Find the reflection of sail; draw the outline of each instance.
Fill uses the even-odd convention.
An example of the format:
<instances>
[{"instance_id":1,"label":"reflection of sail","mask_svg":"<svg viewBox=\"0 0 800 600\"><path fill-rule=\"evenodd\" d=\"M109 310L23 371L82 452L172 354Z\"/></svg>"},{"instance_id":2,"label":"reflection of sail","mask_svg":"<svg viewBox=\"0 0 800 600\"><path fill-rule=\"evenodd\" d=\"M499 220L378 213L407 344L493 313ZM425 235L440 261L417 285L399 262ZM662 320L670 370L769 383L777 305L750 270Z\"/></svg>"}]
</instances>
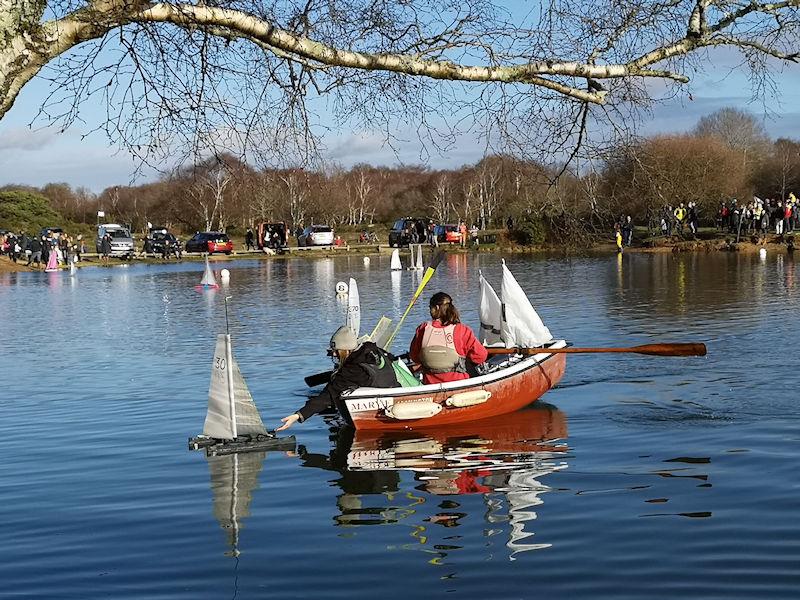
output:
<instances>
[{"instance_id":1,"label":"reflection of sail","mask_svg":"<svg viewBox=\"0 0 800 600\"><path fill-rule=\"evenodd\" d=\"M393 302L394 307L396 311L400 311L401 297L401 278L402 274L398 271L392 271L390 275L391 275L392 292Z\"/></svg>"},{"instance_id":2,"label":"reflection of sail","mask_svg":"<svg viewBox=\"0 0 800 600\"><path fill-rule=\"evenodd\" d=\"M266 451L207 457L210 473L210 485L213 497L213 512L220 525L227 533L227 542L231 549L230 555L239 556L239 533L242 527L242 519L250 515L249 509L253 492L258 486L258 477L262 469Z\"/></svg>"},{"instance_id":3,"label":"reflection of sail","mask_svg":"<svg viewBox=\"0 0 800 600\"><path fill-rule=\"evenodd\" d=\"M523 470L511 474L505 491L509 507L508 511L509 521L511 529L507 546L512 552L511 556L512 560L515 553L546 548L552 545L548 543L540 544L530 542L528 538L532 537L534 533L525 529L526 522L537 519L536 511L530 510L544 502L539 496L551 489L537 480L537 478L553 471Z\"/></svg>"}]
</instances>

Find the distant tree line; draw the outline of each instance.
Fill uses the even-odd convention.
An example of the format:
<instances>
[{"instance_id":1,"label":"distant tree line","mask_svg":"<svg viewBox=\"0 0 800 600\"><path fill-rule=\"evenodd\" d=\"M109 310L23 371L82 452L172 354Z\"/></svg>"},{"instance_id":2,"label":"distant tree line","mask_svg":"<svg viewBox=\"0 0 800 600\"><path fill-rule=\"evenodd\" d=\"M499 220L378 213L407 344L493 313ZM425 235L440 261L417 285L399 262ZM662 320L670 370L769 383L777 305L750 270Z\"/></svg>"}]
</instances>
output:
<instances>
[{"instance_id":1,"label":"distant tree line","mask_svg":"<svg viewBox=\"0 0 800 600\"><path fill-rule=\"evenodd\" d=\"M752 195L767 198L785 199L791 191L800 192L800 142L786 138L771 140L755 116L735 109L724 109L702 119L691 133L652 136L608 149L594 164L579 166L580 171L544 165L504 155L490 156L473 165L451 170L433 170L422 167L375 167L364 164L345 169L334 165L324 169L256 169L230 155L215 156L152 183L136 186L113 186L98 194L56 182L37 190L66 221L94 225L98 209L105 212L109 220L131 224L135 231L144 231L148 222L189 233L198 230L226 230L236 232L261 221L284 221L293 228L314 223L359 226L388 222L405 215L429 217L440 223L465 221L483 228L500 228L511 222L523 243L580 243L593 234L607 235L610 226L621 214L629 215L640 225L664 206L693 201L700 209L701 223L712 224L719 202L733 198L750 199ZM5 191L22 186L5 186Z\"/></svg>"}]
</instances>

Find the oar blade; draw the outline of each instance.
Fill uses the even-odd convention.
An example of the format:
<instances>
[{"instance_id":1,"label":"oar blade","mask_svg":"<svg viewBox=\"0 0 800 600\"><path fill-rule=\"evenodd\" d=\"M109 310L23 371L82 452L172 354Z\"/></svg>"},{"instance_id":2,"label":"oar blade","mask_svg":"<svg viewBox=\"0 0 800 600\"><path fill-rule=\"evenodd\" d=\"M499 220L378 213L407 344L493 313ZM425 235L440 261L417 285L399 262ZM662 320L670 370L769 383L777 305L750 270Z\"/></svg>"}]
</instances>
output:
<instances>
[{"instance_id":1,"label":"oar blade","mask_svg":"<svg viewBox=\"0 0 800 600\"><path fill-rule=\"evenodd\" d=\"M328 371L319 373L307 376L303 379L308 387L315 387L319 385L325 384L329 382L332 375L333 371Z\"/></svg>"},{"instance_id":2,"label":"oar blade","mask_svg":"<svg viewBox=\"0 0 800 600\"><path fill-rule=\"evenodd\" d=\"M673 343L669 344L651 344L633 347L632 351L642 354L661 356L705 356L707 353L707 349L704 343Z\"/></svg>"}]
</instances>

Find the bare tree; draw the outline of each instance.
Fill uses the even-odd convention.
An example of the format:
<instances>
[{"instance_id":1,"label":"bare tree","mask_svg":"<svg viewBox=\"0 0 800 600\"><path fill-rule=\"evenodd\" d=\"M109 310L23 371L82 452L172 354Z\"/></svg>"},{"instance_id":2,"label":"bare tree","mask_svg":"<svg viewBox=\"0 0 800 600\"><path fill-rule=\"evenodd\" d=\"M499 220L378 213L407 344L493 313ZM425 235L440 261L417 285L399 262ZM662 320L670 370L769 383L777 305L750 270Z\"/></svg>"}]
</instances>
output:
<instances>
[{"instance_id":1,"label":"bare tree","mask_svg":"<svg viewBox=\"0 0 800 600\"><path fill-rule=\"evenodd\" d=\"M452 192L448 175L445 172L436 179L436 186L432 204L433 213L435 218L438 223L446 223L449 221L452 204L451 200Z\"/></svg>"},{"instance_id":2,"label":"bare tree","mask_svg":"<svg viewBox=\"0 0 800 600\"><path fill-rule=\"evenodd\" d=\"M285 187L286 201L291 223L293 229L304 224L307 209L308 185L308 181L303 171L299 170L290 170L280 175Z\"/></svg>"},{"instance_id":3,"label":"bare tree","mask_svg":"<svg viewBox=\"0 0 800 600\"><path fill-rule=\"evenodd\" d=\"M225 192L232 180L232 175L223 163L218 163L206 172L197 174L188 190L193 200L192 204L205 224L205 231L212 231L215 223L219 223L219 230L225 231L226 222L225 213Z\"/></svg>"},{"instance_id":4,"label":"bare tree","mask_svg":"<svg viewBox=\"0 0 800 600\"><path fill-rule=\"evenodd\" d=\"M242 0L197 2L132 0L0 0L0 118L8 112L24 86L38 75L53 83L52 94L42 108L42 117L66 127L80 117L80 104L94 95L108 107L105 120L93 124L151 164L181 151L196 158L225 147L240 152L257 148L284 162L314 157L316 136L324 125L315 118L314 103L324 101L338 123L383 131L391 144L396 131L416 131L428 146L449 147L463 131L478 135L491 149L525 155L578 157L575 147L593 142L588 125L629 124L639 108L653 101L653 79L680 86L709 60L709 50L722 46L738 49L751 72L755 93L772 92L771 65L798 61L799 0L765 2L753 0L559 0L527 13L492 0L418 0L400 3L365 0ZM598 129L614 136L618 127Z\"/></svg>"}]
</instances>

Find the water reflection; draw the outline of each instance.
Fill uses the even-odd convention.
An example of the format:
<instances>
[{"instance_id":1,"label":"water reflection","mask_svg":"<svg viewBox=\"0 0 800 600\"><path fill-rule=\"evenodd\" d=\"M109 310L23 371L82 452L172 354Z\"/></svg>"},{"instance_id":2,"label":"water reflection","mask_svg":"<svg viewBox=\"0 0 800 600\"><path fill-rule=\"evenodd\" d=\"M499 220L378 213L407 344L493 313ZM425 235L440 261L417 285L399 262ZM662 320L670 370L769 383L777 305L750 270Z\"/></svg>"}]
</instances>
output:
<instances>
[{"instance_id":1,"label":"water reflection","mask_svg":"<svg viewBox=\"0 0 800 600\"><path fill-rule=\"evenodd\" d=\"M239 533L243 526L243 519L251 515L249 509L254 490L259 486L258 479L268 452L251 452L217 456L207 456L210 474L210 483L213 499L213 514L226 534L228 550L225 555L239 557Z\"/></svg>"},{"instance_id":2,"label":"water reflection","mask_svg":"<svg viewBox=\"0 0 800 600\"><path fill-rule=\"evenodd\" d=\"M567 466L564 459L567 430L565 414L552 406L541 404L512 414L468 424L432 430L391 432L367 432L338 427L331 428L332 447L328 455L310 453L301 445L299 451L303 466L331 470L339 475L332 483L340 488L334 520L337 526L350 527L369 525L405 525L416 545L437 555L430 562L440 561L448 554L438 543L430 550L431 526L458 527L463 520L481 517L485 520L484 537L503 534L512 559L516 553L548 547L550 543L531 543L531 523L536 517L535 507L543 503L542 495L551 489L539 479ZM412 473L415 492L402 492L410 486L401 484L405 473ZM482 501L461 502L455 497L477 495ZM453 499L436 501L443 496Z\"/></svg>"}]
</instances>

